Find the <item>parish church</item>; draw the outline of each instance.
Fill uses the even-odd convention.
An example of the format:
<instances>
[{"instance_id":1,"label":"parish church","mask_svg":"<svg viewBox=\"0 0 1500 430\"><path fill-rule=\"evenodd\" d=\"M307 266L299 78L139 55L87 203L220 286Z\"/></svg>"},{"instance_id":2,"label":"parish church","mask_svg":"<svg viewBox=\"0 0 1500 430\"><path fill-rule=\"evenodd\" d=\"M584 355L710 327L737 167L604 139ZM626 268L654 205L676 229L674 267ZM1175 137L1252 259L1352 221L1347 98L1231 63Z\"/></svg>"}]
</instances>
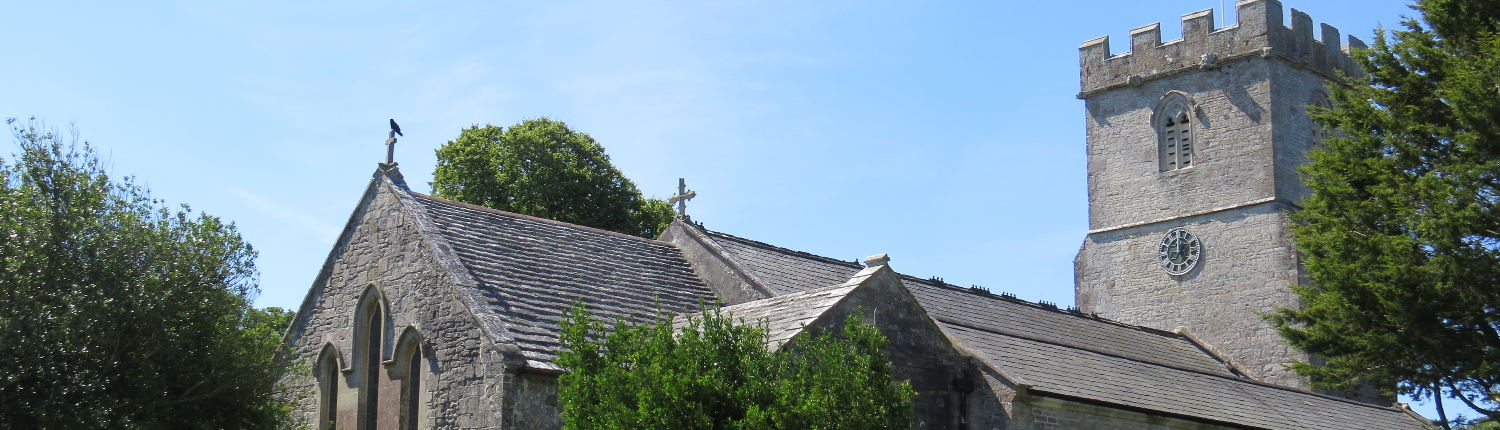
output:
<instances>
[{"instance_id":1,"label":"parish church","mask_svg":"<svg viewBox=\"0 0 1500 430\"><path fill-rule=\"evenodd\" d=\"M1258 313L1299 305L1287 286L1306 282L1289 236L1290 214L1308 192L1295 170L1327 132L1309 119L1306 106L1328 104L1325 84L1344 74L1359 75L1348 51L1364 44L1291 9L1289 23L1278 0L1236 1L1238 25L1216 28L1212 9L1182 16L1182 39L1162 42L1158 23L1132 30L1128 52L1113 54L1107 36L1086 42L1079 49L1087 142L1089 229L1075 261L1075 309L900 274L900 255L877 254L858 262L819 256L712 230L681 214L662 236L647 239L441 199L412 191L393 162L379 165L313 284L284 339L310 371L290 373L282 382L296 402L296 416L310 428L365 430L450 429L560 429L558 330L564 310L581 297L600 318L653 314L656 309L685 309L718 299L737 317L767 322L774 348L804 329L840 324L852 312L863 312L889 339L894 376L916 389L914 429L1046 429L1329 429L1372 430L1432 428L1428 421L1391 399L1351 398L1312 390L1284 364L1313 358L1284 345Z\"/></svg>"}]
</instances>

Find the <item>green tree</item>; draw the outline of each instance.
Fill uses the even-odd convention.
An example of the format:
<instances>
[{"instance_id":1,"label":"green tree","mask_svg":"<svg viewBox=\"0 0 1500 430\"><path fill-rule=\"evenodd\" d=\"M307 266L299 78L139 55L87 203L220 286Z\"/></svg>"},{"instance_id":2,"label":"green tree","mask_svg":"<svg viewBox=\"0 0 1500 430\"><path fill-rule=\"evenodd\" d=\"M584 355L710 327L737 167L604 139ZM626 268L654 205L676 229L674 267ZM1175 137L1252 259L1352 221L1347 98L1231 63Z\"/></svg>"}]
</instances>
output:
<instances>
[{"instance_id":1,"label":"green tree","mask_svg":"<svg viewBox=\"0 0 1500 430\"><path fill-rule=\"evenodd\" d=\"M1293 368L1310 378L1313 386L1349 390L1368 385L1392 396L1394 391L1421 396L1454 396L1491 417L1500 416L1494 405L1500 376L1500 204L1500 2L1475 0L1419 0L1414 7L1422 17L1403 22L1404 30L1378 33L1373 48L1356 56L1366 75L1330 86L1336 103L1334 109L1315 109L1314 119L1336 131L1301 169L1313 193L1294 216L1295 241L1313 282L1294 288L1304 302L1301 310L1284 309L1269 317L1290 344L1327 360L1320 366L1297 362Z\"/></svg>"},{"instance_id":2,"label":"green tree","mask_svg":"<svg viewBox=\"0 0 1500 430\"><path fill-rule=\"evenodd\" d=\"M438 161L431 186L435 196L483 206L650 238L657 238L673 220L672 208L664 200L644 198L635 185L613 166L603 147L589 135L571 130L565 123L544 117L523 121L506 129L490 125L463 129L457 139L448 142L436 151Z\"/></svg>"},{"instance_id":3,"label":"green tree","mask_svg":"<svg viewBox=\"0 0 1500 430\"><path fill-rule=\"evenodd\" d=\"M166 428L238 429L275 427L285 422L289 406L275 396L282 337L289 315L278 310L260 311L248 306L257 290L253 248L240 237L234 226L209 215L191 215L190 209L169 210L129 178L113 182L86 141L81 147L33 123L22 126L9 119L20 150L10 165L0 160L0 326L0 422L0 429Z\"/></svg>"},{"instance_id":4,"label":"green tree","mask_svg":"<svg viewBox=\"0 0 1500 430\"><path fill-rule=\"evenodd\" d=\"M908 383L893 384L889 362L884 353L887 341L876 328L852 314L841 329L814 333L804 331L775 353L766 350L768 339L764 326L733 324L733 317L716 308L677 319L681 326L674 330L672 314L660 314L651 324L618 320L611 329L592 317L581 303L574 306L562 324L560 338L565 349L556 362L568 372L560 377L565 428L570 430L617 429L903 429L911 427L913 391Z\"/></svg>"}]
</instances>

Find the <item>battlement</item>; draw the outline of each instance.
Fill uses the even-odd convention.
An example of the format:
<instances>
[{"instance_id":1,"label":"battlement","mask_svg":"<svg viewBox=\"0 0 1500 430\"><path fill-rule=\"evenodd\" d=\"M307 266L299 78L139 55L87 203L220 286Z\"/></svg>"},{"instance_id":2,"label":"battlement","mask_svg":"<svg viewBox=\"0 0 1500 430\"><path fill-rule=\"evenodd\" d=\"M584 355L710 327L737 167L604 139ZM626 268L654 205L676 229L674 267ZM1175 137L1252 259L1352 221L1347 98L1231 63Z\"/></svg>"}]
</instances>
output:
<instances>
[{"instance_id":1,"label":"battlement","mask_svg":"<svg viewBox=\"0 0 1500 430\"><path fill-rule=\"evenodd\" d=\"M1182 39L1161 43L1160 22L1131 30L1130 51L1117 55L1111 55L1108 35L1085 42L1080 47L1082 98L1093 92L1117 87L1138 85L1147 80L1168 76L1192 69L1214 69L1229 63L1254 58L1279 58L1296 66L1334 78L1337 70L1352 76L1359 76L1362 72L1349 56L1351 48L1365 48L1366 44L1351 35L1347 39L1347 44L1341 46L1339 30L1327 24L1320 24L1320 38L1313 38L1313 22L1310 16L1295 9L1291 10L1292 22L1290 27L1283 25L1283 9L1279 0L1242 0L1236 2L1239 20L1237 25L1215 29L1213 9L1209 9L1184 15L1182 19Z\"/></svg>"}]
</instances>

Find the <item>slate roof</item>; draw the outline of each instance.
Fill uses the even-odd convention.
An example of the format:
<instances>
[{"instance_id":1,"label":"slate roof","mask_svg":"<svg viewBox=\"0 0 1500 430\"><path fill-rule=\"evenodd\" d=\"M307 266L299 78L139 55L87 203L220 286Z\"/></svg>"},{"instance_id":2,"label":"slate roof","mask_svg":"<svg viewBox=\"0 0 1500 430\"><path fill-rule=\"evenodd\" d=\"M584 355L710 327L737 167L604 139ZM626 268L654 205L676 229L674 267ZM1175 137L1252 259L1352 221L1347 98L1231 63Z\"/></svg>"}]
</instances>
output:
<instances>
[{"instance_id":1,"label":"slate roof","mask_svg":"<svg viewBox=\"0 0 1500 430\"><path fill-rule=\"evenodd\" d=\"M1231 375L1227 367L1185 337L1161 331L1114 323L1050 309L1035 304L977 292L935 281L903 276L903 282L929 314L941 324L978 327L1077 348L1123 356L1131 359L1208 373ZM725 249L738 264L752 272L778 294L801 291L811 287L842 283L862 268L859 264L790 250L709 230L708 235Z\"/></svg>"},{"instance_id":2,"label":"slate roof","mask_svg":"<svg viewBox=\"0 0 1500 430\"><path fill-rule=\"evenodd\" d=\"M734 320L752 324L764 322L767 332L769 349L774 351L798 333L859 286L859 282L850 281L841 284L824 287L723 307L721 311L728 313ZM687 324L684 317L679 316L674 322L674 327L679 329Z\"/></svg>"},{"instance_id":3,"label":"slate roof","mask_svg":"<svg viewBox=\"0 0 1500 430\"><path fill-rule=\"evenodd\" d=\"M1238 378L1187 371L989 331L950 325L945 330L989 363L999 364L1007 375L1029 386L1032 391L1147 409L1174 415L1269 429L1345 429L1358 430L1415 428L1413 417L1394 409L1317 395L1284 387L1250 382Z\"/></svg>"},{"instance_id":4,"label":"slate roof","mask_svg":"<svg viewBox=\"0 0 1500 430\"><path fill-rule=\"evenodd\" d=\"M658 299L663 311L697 310L699 299L713 301L713 293L695 274L678 249L673 244L513 213L412 193L425 211L428 220L444 238L478 284L470 294L480 302L476 311L481 319L499 319L533 367L552 369L559 345L556 340L562 313L581 297L594 316L610 321L621 315L654 316Z\"/></svg>"},{"instance_id":5,"label":"slate roof","mask_svg":"<svg viewBox=\"0 0 1500 430\"><path fill-rule=\"evenodd\" d=\"M950 337L996 368L1038 394L1155 412L1197 420L1270 429L1381 429L1420 428L1419 420L1402 411L1246 380L1185 336L1163 331L1127 325L1077 313L948 285L938 281L903 276L903 283ZM862 268L858 264L791 250L718 232L702 231L724 249L730 258L778 294L792 294L805 288L840 283Z\"/></svg>"}]
</instances>

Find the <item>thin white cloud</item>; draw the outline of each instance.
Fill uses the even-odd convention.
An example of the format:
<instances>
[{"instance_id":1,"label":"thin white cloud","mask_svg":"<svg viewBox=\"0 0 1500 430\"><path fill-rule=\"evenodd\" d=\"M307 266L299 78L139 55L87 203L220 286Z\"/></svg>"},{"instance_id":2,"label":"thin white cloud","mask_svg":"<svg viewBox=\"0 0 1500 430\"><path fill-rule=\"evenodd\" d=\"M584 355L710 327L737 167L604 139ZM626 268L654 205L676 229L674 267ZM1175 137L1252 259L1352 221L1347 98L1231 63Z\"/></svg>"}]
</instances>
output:
<instances>
[{"instance_id":1,"label":"thin white cloud","mask_svg":"<svg viewBox=\"0 0 1500 430\"><path fill-rule=\"evenodd\" d=\"M229 189L230 193L240 198L251 207L274 218L286 221L305 230L312 232L318 241L326 245L332 245L340 232L340 228L299 211L282 206L260 196L241 189Z\"/></svg>"}]
</instances>

